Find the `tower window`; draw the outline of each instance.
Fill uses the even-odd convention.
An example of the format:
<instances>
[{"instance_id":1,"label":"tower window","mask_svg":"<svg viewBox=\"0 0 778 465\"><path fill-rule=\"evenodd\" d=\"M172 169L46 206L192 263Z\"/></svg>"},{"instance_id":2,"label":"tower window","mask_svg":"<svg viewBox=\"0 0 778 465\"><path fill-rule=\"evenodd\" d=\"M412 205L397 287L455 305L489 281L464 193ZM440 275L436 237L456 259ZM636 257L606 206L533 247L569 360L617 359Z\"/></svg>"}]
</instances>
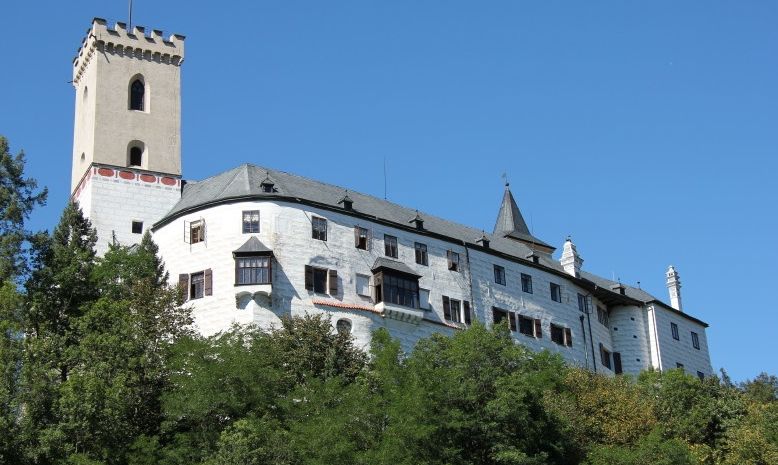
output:
<instances>
[{"instance_id":1,"label":"tower window","mask_svg":"<svg viewBox=\"0 0 778 465\"><path fill-rule=\"evenodd\" d=\"M142 234L143 230L143 222L141 221L132 221L132 233L135 234Z\"/></svg>"},{"instance_id":2,"label":"tower window","mask_svg":"<svg viewBox=\"0 0 778 465\"><path fill-rule=\"evenodd\" d=\"M144 111L145 107L144 103L145 97L145 85L141 79L136 79L131 83L130 94L130 109L133 110Z\"/></svg>"},{"instance_id":3,"label":"tower window","mask_svg":"<svg viewBox=\"0 0 778 465\"><path fill-rule=\"evenodd\" d=\"M142 166L142 149L139 147L132 147L130 150L130 155L129 166L134 166L138 167Z\"/></svg>"}]
</instances>

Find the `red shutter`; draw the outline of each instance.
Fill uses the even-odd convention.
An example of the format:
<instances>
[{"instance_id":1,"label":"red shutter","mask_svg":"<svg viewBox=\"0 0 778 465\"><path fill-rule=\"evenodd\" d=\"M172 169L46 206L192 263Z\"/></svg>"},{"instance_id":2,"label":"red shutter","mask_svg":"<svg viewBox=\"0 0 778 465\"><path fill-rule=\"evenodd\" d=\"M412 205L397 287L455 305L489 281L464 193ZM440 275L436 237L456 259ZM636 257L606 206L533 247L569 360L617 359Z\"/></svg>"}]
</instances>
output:
<instances>
[{"instance_id":1,"label":"red shutter","mask_svg":"<svg viewBox=\"0 0 778 465\"><path fill-rule=\"evenodd\" d=\"M444 317L447 320L452 320L451 316L450 301L449 297L445 296L442 297L443 301L443 305Z\"/></svg>"},{"instance_id":2,"label":"red shutter","mask_svg":"<svg viewBox=\"0 0 778 465\"><path fill-rule=\"evenodd\" d=\"M573 343L572 342L572 333L570 328L565 328L565 340L566 346L571 347L572 347Z\"/></svg>"},{"instance_id":3,"label":"red shutter","mask_svg":"<svg viewBox=\"0 0 778 465\"><path fill-rule=\"evenodd\" d=\"M213 293L212 286L213 288L212 270L207 268L204 272L204 296L211 296Z\"/></svg>"},{"instance_id":4,"label":"red shutter","mask_svg":"<svg viewBox=\"0 0 778 465\"><path fill-rule=\"evenodd\" d=\"M179 292L181 292L184 301L188 300L189 293L188 292L189 278L189 274L179 274L178 287L179 285Z\"/></svg>"},{"instance_id":5,"label":"red shutter","mask_svg":"<svg viewBox=\"0 0 778 465\"><path fill-rule=\"evenodd\" d=\"M517 331L517 326L516 317L515 313L511 312L509 313L509 317L510 327L511 331Z\"/></svg>"},{"instance_id":6,"label":"red shutter","mask_svg":"<svg viewBox=\"0 0 778 465\"><path fill-rule=\"evenodd\" d=\"M314 281L313 276L313 267L306 265L305 268L305 288L308 290L313 290L314 285L313 282Z\"/></svg>"},{"instance_id":7,"label":"red shutter","mask_svg":"<svg viewBox=\"0 0 778 465\"><path fill-rule=\"evenodd\" d=\"M542 321L539 319L534 319L534 323L535 335L533 335L537 338L541 338L543 337L542 328Z\"/></svg>"},{"instance_id":8,"label":"red shutter","mask_svg":"<svg viewBox=\"0 0 778 465\"><path fill-rule=\"evenodd\" d=\"M338 280L337 271L335 270L329 270L329 294L333 296L338 294Z\"/></svg>"},{"instance_id":9,"label":"red shutter","mask_svg":"<svg viewBox=\"0 0 778 465\"><path fill-rule=\"evenodd\" d=\"M465 322L467 325L471 325L470 305L469 301L465 301L463 302L464 310L464 314Z\"/></svg>"}]
</instances>

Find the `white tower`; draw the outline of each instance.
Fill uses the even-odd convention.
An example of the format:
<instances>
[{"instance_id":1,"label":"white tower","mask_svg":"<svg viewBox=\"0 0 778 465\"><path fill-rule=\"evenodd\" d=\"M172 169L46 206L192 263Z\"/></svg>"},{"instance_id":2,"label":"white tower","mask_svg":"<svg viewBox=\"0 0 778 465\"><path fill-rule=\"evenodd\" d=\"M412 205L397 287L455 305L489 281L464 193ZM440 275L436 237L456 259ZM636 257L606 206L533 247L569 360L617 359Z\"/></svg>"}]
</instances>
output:
<instances>
[{"instance_id":1,"label":"white tower","mask_svg":"<svg viewBox=\"0 0 778 465\"><path fill-rule=\"evenodd\" d=\"M671 306L677 310L682 311L681 290L681 282L678 273L672 265L670 265L666 274L667 280L667 286L669 290Z\"/></svg>"},{"instance_id":2,"label":"white tower","mask_svg":"<svg viewBox=\"0 0 778 465\"><path fill-rule=\"evenodd\" d=\"M113 238L123 244L137 243L145 230L164 215L180 199L181 181L180 133L180 69L184 56L184 36L175 34L164 40L162 31L154 30L148 36L142 26L127 32L125 23L118 23L110 30L103 19L95 18L73 62L73 84L76 91L71 193L98 232L98 254L104 253Z\"/></svg>"},{"instance_id":3,"label":"white tower","mask_svg":"<svg viewBox=\"0 0 778 465\"><path fill-rule=\"evenodd\" d=\"M572 276L579 277L583 262L583 260L579 255L575 246L570 237L568 237L565 242L560 262L566 273L570 274Z\"/></svg>"}]
</instances>

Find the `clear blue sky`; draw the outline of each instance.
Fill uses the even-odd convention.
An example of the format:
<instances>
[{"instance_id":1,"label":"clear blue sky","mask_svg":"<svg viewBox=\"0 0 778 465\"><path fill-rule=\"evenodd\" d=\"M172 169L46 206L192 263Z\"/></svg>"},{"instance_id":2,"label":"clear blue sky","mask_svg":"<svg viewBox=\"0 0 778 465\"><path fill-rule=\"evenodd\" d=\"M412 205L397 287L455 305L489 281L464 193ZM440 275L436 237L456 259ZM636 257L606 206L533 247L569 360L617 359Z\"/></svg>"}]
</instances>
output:
<instances>
[{"instance_id":1,"label":"clear blue sky","mask_svg":"<svg viewBox=\"0 0 778 465\"><path fill-rule=\"evenodd\" d=\"M183 166L186 179L201 179L248 161L383 196L383 158L388 164L388 197L398 203L491 231L502 194L501 173L506 172L523 213L538 237L561 248L565 236L571 233L589 271L635 283L667 301L664 272L671 263L681 272L685 310L711 324L708 334L714 368L725 367L737 381L765 370L778 375L778 211L778 3L767 1L486 1L233 1L211 2L135 0L134 23L187 35L183 80ZM71 84L71 61L93 16L126 21L127 1L6 1L0 7L1 90L0 133L28 154L28 172L51 190L49 206L35 213L33 227L52 228L69 195L74 92Z\"/></svg>"}]
</instances>

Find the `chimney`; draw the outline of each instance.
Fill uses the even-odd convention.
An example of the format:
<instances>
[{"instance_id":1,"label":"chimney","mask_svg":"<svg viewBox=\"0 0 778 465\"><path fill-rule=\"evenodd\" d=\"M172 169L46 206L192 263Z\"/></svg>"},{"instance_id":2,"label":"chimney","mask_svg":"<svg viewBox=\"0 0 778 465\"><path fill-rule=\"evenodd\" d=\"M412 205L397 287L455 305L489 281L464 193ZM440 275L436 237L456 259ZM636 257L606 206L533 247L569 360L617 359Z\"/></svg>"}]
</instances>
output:
<instances>
[{"instance_id":1,"label":"chimney","mask_svg":"<svg viewBox=\"0 0 778 465\"><path fill-rule=\"evenodd\" d=\"M670 265L666 274L667 280L667 286L669 290L670 300L671 306L677 310L682 311L681 291L681 284L679 274L672 265Z\"/></svg>"},{"instance_id":2,"label":"chimney","mask_svg":"<svg viewBox=\"0 0 778 465\"><path fill-rule=\"evenodd\" d=\"M582 266L583 260L578 254L576 247L569 236L568 237L563 248L563 252L560 261L564 271L573 276L578 277L580 276L580 271Z\"/></svg>"}]
</instances>

